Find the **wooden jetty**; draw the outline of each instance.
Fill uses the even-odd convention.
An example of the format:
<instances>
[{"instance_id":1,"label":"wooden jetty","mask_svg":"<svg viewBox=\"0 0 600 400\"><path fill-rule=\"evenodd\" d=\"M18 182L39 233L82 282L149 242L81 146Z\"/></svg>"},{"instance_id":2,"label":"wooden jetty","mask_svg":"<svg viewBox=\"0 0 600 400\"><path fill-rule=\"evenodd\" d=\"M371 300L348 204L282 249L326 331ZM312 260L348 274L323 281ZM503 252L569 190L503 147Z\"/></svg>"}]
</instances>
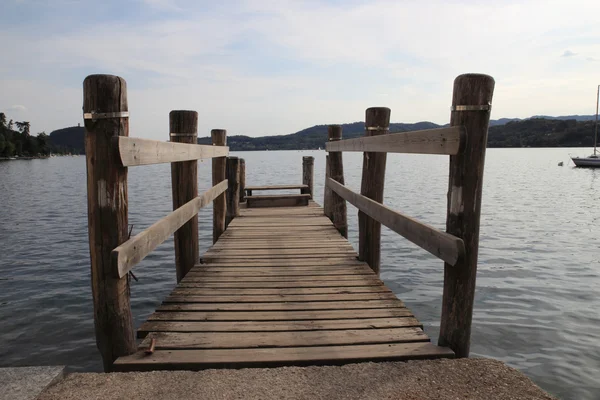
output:
<instances>
[{"instance_id":1,"label":"wooden jetty","mask_svg":"<svg viewBox=\"0 0 600 400\"><path fill-rule=\"evenodd\" d=\"M244 159L229 156L225 129L212 130L213 146L197 145L197 113L193 111L171 111L169 142L129 138L126 83L122 78L108 75L91 75L84 82L84 108L88 185L89 232L96 338L107 371L260 367L336 364L366 361L401 360L468 356L477 260L483 168L494 81L487 75L465 74L455 79L450 127L413 132L389 133L390 109L381 107L366 109L365 137L343 140L341 126L328 127L325 193L322 209L314 200L314 158L303 156L302 185L246 186ZM439 345L432 344L418 320L379 278L382 224L444 261L444 288ZM450 166L446 231L441 231L382 205L387 152L450 155ZM175 266L178 285L137 331L138 345L131 315L129 286L132 268L173 233L175 237ZM127 167L159 163L171 163L173 212L135 236L129 238L127 212ZM363 151L363 173L360 194L344 186L342 151ZM201 257L198 251L198 210L213 202L213 246ZM197 159L212 158L212 189L198 195ZM358 253L347 240L347 202L359 210L359 236ZM284 194L255 194L273 190L301 192Z\"/></svg>"}]
</instances>

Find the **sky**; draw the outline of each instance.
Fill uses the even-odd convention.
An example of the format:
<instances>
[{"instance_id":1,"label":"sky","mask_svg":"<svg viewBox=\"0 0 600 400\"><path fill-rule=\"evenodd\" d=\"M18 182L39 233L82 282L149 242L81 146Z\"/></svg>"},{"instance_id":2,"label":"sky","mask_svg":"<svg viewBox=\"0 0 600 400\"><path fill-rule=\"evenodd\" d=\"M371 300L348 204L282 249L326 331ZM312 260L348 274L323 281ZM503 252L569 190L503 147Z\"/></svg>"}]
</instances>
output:
<instances>
[{"instance_id":1,"label":"sky","mask_svg":"<svg viewBox=\"0 0 600 400\"><path fill-rule=\"evenodd\" d=\"M496 81L492 118L546 115L595 114L596 89L600 81L600 2L590 0L500 1L451 0L437 1L339 0L317 1L266 0L117 0L88 1L70 0L0 0L0 109L9 119L31 121L32 132L50 131L82 122L82 82L87 75L101 73L118 75L127 80L131 136L168 140L168 113L175 109L197 110L199 114L198 136L207 136L213 128L227 129L229 135L265 136L291 133L314 125L363 121L366 107L385 106L392 109L392 122L430 121L442 124L449 121L453 79L464 72L489 73Z\"/></svg>"}]
</instances>

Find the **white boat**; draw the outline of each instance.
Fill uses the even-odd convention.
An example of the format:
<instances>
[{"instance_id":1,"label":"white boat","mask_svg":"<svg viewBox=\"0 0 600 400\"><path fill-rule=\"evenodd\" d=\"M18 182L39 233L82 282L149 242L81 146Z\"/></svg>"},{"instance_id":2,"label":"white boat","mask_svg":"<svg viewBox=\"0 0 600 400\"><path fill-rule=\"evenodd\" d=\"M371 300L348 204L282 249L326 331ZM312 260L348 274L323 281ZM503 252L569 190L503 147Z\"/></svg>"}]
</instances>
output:
<instances>
[{"instance_id":1,"label":"white boat","mask_svg":"<svg viewBox=\"0 0 600 400\"><path fill-rule=\"evenodd\" d=\"M594 144L594 153L588 157L581 158L579 157L571 157L571 158L575 165L577 167L600 168L600 157L597 153L597 144L598 122L598 108L600 100L600 85L598 85L597 94L597 103L595 123Z\"/></svg>"}]
</instances>

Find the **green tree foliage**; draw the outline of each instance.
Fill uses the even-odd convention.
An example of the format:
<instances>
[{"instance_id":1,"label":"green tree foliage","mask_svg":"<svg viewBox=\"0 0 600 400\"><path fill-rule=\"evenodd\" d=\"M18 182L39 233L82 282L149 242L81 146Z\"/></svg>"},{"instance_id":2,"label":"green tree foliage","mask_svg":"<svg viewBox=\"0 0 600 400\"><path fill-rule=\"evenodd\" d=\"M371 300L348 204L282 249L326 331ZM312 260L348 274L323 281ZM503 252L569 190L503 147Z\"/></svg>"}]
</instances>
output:
<instances>
[{"instance_id":1,"label":"green tree foliage","mask_svg":"<svg viewBox=\"0 0 600 400\"><path fill-rule=\"evenodd\" d=\"M78 153L82 152L68 147L69 146L61 146L53 144L50 136L43 131L35 136L30 135L30 122L26 121L15 121L11 120L7 123L7 119L6 114L0 112L0 157L30 157L47 156L53 154ZM14 124L17 128L17 130L12 129Z\"/></svg>"}]
</instances>

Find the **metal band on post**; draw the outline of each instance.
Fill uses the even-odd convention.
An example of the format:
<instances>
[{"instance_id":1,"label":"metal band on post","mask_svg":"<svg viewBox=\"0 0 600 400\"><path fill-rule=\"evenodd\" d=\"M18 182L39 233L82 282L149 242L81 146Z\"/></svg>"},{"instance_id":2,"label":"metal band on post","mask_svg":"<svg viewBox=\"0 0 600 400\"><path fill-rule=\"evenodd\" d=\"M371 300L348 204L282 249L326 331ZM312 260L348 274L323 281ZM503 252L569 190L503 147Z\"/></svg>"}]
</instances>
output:
<instances>
[{"instance_id":1,"label":"metal band on post","mask_svg":"<svg viewBox=\"0 0 600 400\"><path fill-rule=\"evenodd\" d=\"M383 131L381 132L389 131L389 127L382 127L378 126L376 127L366 127L365 129L368 131Z\"/></svg>"},{"instance_id":2,"label":"metal band on post","mask_svg":"<svg viewBox=\"0 0 600 400\"><path fill-rule=\"evenodd\" d=\"M169 133L170 137L182 137L197 136L197 134L195 133Z\"/></svg>"},{"instance_id":3,"label":"metal band on post","mask_svg":"<svg viewBox=\"0 0 600 400\"><path fill-rule=\"evenodd\" d=\"M100 113L92 111L92 112L83 114L83 118L86 120L96 120L100 119L119 118L128 118L129 116L129 111L114 112Z\"/></svg>"},{"instance_id":4,"label":"metal band on post","mask_svg":"<svg viewBox=\"0 0 600 400\"><path fill-rule=\"evenodd\" d=\"M450 111L491 111L491 104L486 104L488 105L460 105L452 106Z\"/></svg>"}]
</instances>

